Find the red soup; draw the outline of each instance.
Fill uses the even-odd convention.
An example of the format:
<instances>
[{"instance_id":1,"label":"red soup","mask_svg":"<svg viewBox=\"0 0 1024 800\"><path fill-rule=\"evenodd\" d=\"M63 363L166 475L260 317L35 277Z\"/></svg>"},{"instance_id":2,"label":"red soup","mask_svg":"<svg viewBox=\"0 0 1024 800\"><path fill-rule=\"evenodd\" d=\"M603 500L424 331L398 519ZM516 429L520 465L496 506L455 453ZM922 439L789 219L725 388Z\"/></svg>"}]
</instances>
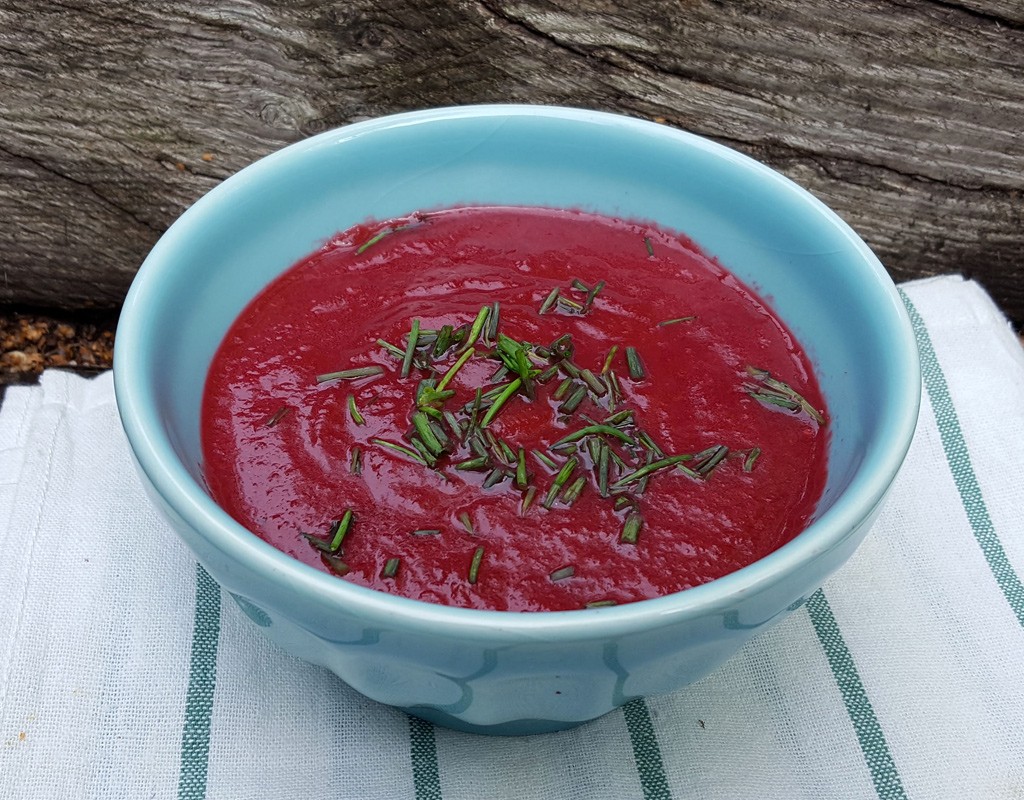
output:
<instances>
[{"instance_id":1,"label":"red soup","mask_svg":"<svg viewBox=\"0 0 1024 800\"><path fill-rule=\"evenodd\" d=\"M425 601L474 608L521 611L565 610L641 600L696 586L741 568L781 547L806 525L823 491L828 441L824 403L806 354L762 299L684 236L652 226L575 211L469 206L358 226L339 234L270 284L242 313L217 351L206 382L202 421L205 473L213 497L238 521L284 552L350 582Z\"/></svg>"}]
</instances>

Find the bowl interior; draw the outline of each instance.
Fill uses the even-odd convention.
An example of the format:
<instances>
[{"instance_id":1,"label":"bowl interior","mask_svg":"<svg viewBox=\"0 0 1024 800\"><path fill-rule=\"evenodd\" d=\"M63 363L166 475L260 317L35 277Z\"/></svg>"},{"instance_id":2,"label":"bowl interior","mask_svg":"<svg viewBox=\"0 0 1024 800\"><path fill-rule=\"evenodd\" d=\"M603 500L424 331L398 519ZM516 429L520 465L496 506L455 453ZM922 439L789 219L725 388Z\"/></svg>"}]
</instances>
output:
<instances>
[{"instance_id":1,"label":"bowl interior","mask_svg":"<svg viewBox=\"0 0 1024 800\"><path fill-rule=\"evenodd\" d=\"M368 218L387 218L418 210L462 204L512 204L569 207L652 221L681 231L768 299L809 351L833 415L829 479L817 516L864 515L879 498L901 462L916 418L916 353L899 297L877 259L841 220L796 185L744 156L700 138L652 123L578 110L499 106L445 109L374 120L323 134L266 158L223 183L184 214L151 252L127 301L117 342L125 341L118 363L130 383L135 429L152 438L153 452L177 456L183 482L198 478L200 462L199 409L207 367L229 325L261 287L336 232ZM185 488L199 497L199 484Z\"/></svg>"}]
</instances>

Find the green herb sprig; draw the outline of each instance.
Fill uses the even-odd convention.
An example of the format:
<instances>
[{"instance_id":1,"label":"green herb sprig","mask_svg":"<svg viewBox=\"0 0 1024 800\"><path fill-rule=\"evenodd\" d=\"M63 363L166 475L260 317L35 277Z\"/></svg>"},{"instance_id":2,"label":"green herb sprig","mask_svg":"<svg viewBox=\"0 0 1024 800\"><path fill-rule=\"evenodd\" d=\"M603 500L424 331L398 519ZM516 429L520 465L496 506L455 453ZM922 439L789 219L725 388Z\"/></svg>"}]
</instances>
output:
<instances>
[{"instance_id":1,"label":"green herb sprig","mask_svg":"<svg viewBox=\"0 0 1024 800\"><path fill-rule=\"evenodd\" d=\"M746 369L747 373L761 384L746 384L744 387L748 394L762 403L779 407L792 411L803 411L821 426L825 425L826 421L823 415L809 403L806 399L787 384L774 378L769 371L748 365Z\"/></svg>"}]
</instances>

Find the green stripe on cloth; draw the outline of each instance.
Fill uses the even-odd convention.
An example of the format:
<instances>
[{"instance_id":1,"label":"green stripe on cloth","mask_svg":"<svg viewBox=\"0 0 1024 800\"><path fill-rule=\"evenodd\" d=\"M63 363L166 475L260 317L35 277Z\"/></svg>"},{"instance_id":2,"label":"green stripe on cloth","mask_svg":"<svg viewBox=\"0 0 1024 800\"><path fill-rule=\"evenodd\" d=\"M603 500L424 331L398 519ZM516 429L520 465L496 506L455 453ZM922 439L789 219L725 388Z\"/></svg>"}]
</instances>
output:
<instances>
[{"instance_id":1,"label":"green stripe on cloth","mask_svg":"<svg viewBox=\"0 0 1024 800\"><path fill-rule=\"evenodd\" d=\"M906 795L889 747L847 646L823 591L819 589L808 600L806 606L812 623L826 656L856 734L878 796L882 800L906 800Z\"/></svg>"},{"instance_id":2,"label":"green stripe on cloth","mask_svg":"<svg viewBox=\"0 0 1024 800\"><path fill-rule=\"evenodd\" d=\"M410 734L410 744L414 791L416 800L443 800L440 782L434 728L433 724L413 716L409 716Z\"/></svg>"},{"instance_id":3,"label":"green stripe on cloth","mask_svg":"<svg viewBox=\"0 0 1024 800\"><path fill-rule=\"evenodd\" d=\"M996 532L980 489L956 410L952 401L947 382L936 355L927 327L913 303L901 288L900 293L911 320L921 359L923 380L932 406L946 458L975 538L1001 591L1020 624L1024 626L1024 585L1011 564Z\"/></svg>"},{"instance_id":4,"label":"green stripe on cloth","mask_svg":"<svg viewBox=\"0 0 1024 800\"><path fill-rule=\"evenodd\" d=\"M644 800L671 800L672 795L667 782L661 753L646 703L641 697L626 704L623 708L623 712L643 793Z\"/></svg>"},{"instance_id":5,"label":"green stripe on cloth","mask_svg":"<svg viewBox=\"0 0 1024 800\"><path fill-rule=\"evenodd\" d=\"M178 789L178 800L203 800L206 796L212 712L216 680L217 656L221 617L220 588L201 565L196 565L196 592L190 665L185 711L185 720L182 735Z\"/></svg>"}]
</instances>

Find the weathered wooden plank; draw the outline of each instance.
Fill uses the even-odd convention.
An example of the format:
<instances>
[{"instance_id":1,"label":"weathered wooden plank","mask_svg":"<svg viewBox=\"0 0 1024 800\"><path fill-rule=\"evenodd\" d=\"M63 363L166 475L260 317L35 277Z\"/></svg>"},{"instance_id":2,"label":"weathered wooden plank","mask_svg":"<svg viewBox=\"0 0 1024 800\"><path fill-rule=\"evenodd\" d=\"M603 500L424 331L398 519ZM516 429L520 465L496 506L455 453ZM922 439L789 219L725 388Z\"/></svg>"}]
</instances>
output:
<instances>
[{"instance_id":1,"label":"weathered wooden plank","mask_svg":"<svg viewBox=\"0 0 1024 800\"><path fill-rule=\"evenodd\" d=\"M201 6L180 0L133 3L128 0L0 0L0 302L66 307L117 306L142 257L161 232L189 203L239 167L287 143L345 122L406 109L469 102L514 101L579 105L659 119L737 147L782 170L830 204L873 246L896 278L962 271L982 281L1018 324L1024 323L1024 240L1021 216L1024 174L1024 6L1014 0L904 0L730 2L651 0L643 4L557 0L349 0L345 2L220 0Z\"/></svg>"}]
</instances>

